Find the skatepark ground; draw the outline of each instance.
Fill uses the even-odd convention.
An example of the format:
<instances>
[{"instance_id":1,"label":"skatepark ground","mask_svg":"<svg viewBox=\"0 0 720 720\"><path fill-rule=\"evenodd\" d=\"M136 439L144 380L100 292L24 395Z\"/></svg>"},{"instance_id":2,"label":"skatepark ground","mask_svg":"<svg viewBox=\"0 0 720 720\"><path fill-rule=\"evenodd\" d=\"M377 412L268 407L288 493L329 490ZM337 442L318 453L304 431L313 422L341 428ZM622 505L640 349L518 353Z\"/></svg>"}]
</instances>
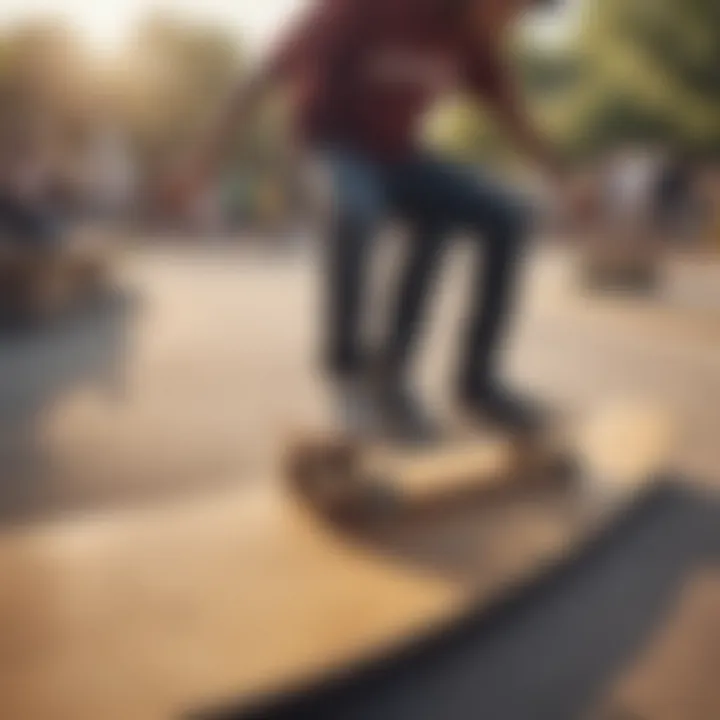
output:
<instances>
[{"instance_id":1,"label":"skatepark ground","mask_svg":"<svg viewBox=\"0 0 720 720\"><path fill-rule=\"evenodd\" d=\"M259 691L343 661L457 613L480 587L477 573L460 564L406 562L407 558L331 539L308 518L280 502L278 459L285 437L296 428L322 424L327 415L326 388L314 368L315 307L318 302L312 250L301 247L283 253L211 243L202 247L159 246L130 250L120 269L124 291L112 302L42 332L2 340L0 351L0 716L11 718L163 718ZM672 459L673 473L696 492L718 491L720 472L720 263L702 257L671 260L664 287L656 298L589 297L576 289L565 252L543 249L527 264L528 281L508 355L508 374L560 409L583 410L612 398L649 398L674 412L682 431ZM418 375L439 412L444 412L444 382L450 372L455 325L463 296L463 254L449 257ZM702 621L691 632L717 638L717 580L706 573L687 582L680 608L701 606ZM651 708L642 663L627 685L608 683L608 693L638 698L635 707ZM684 630L678 643L700 668ZM703 651L716 657L719 643Z\"/></svg>"}]
</instances>

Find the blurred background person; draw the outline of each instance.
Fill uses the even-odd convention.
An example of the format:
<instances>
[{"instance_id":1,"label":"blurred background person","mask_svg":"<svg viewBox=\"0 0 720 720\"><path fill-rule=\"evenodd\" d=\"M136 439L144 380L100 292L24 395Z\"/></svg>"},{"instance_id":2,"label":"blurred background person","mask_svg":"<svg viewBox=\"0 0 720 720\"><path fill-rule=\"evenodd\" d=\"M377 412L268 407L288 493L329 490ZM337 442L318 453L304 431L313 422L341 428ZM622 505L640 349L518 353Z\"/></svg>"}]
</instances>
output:
<instances>
[{"instance_id":1,"label":"blurred background person","mask_svg":"<svg viewBox=\"0 0 720 720\"><path fill-rule=\"evenodd\" d=\"M595 287L638 289L645 290L654 287L662 250L661 239L657 232L658 218L656 189L662 175L664 158L660 150L654 147L638 145L628 145L616 150L600 163L597 183L602 203L602 211L597 215L598 225L586 243L585 273L587 281Z\"/></svg>"},{"instance_id":2,"label":"blurred background person","mask_svg":"<svg viewBox=\"0 0 720 720\"><path fill-rule=\"evenodd\" d=\"M124 130L111 123L101 124L91 132L86 151L85 178L87 193L87 203L92 213L99 218L117 222L132 215L138 199L138 171L131 146Z\"/></svg>"}]
</instances>

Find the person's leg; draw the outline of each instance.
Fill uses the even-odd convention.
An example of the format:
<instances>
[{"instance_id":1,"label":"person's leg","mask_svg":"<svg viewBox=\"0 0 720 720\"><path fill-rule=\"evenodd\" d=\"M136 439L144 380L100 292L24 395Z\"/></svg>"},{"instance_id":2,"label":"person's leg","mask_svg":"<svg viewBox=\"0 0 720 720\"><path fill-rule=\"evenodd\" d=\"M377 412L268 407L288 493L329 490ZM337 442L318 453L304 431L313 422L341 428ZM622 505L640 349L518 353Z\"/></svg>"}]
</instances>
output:
<instances>
[{"instance_id":1,"label":"person's leg","mask_svg":"<svg viewBox=\"0 0 720 720\"><path fill-rule=\"evenodd\" d=\"M430 289L437 271L445 234L442 227L428 222L411 222L408 228L410 232L408 251L404 264L399 268L397 293L390 311L389 332L374 362L371 379L375 394L377 407L382 414L385 430L399 440L425 444L441 438L440 428L410 386L408 367L424 316Z\"/></svg>"},{"instance_id":2,"label":"person's leg","mask_svg":"<svg viewBox=\"0 0 720 720\"><path fill-rule=\"evenodd\" d=\"M407 252L403 265L399 270L397 293L390 309L390 321L387 336L379 358L380 369L387 374L402 377L409 373L409 364L413 358L415 347L426 312L428 302L433 284L439 269L442 252L447 234L444 225L427 220L409 219L406 226L409 232Z\"/></svg>"},{"instance_id":3,"label":"person's leg","mask_svg":"<svg viewBox=\"0 0 720 720\"><path fill-rule=\"evenodd\" d=\"M503 192L486 185L480 194L490 210L481 220L476 232L482 233L485 243L484 252L475 258L475 278L472 286L469 310L464 332L457 380L459 393L463 396L472 395L481 388L498 380L500 373L498 359L510 322L514 306L513 302L517 294L526 229L526 212L517 202Z\"/></svg>"},{"instance_id":4,"label":"person's leg","mask_svg":"<svg viewBox=\"0 0 720 720\"><path fill-rule=\"evenodd\" d=\"M331 385L335 416L343 431L357 436L371 436L379 430L379 419L374 397L368 392L366 360L362 334L365 291L372 241L384 216L384 196L382 179L372 164L349 152L334 150L322 154L319 161L323 181L319 190L324 219L322 230L324 259L323 317L321 323L323 335L323 365Z\"/></svg>"},{"instance_id":5,"label":"person's leg","mask_svg":"<svg viewBox=\"0 0 720 720\"><path fill-rule=\"evenodd\" d=\"M476 270L462 344L460 364L456 381L459 399L473 410L484 410L498 420L521 424L530 420L531 411L501 388L498 376L497 358L510 319L528 218L527 208L512 194L481 178L469 169L422 158L397 169L391 185L391 201L402 213L430 229L439 228L465 230L484 242L484 252L476 256ZM404 360L408 354L423 311L433 269L437 262L443 234L431 233L432 243L426 238L415 245L416 259L410 263L403 285L390 343L392 356Z\"/></svg>"},{"instance_id":6,"label":"person's leg","mask_svg":"<svg viewBox=\"0 0 720 720\"><path fill-rule=\"evenodd\" d=\"M334 150L323 155L323 163L330 181L329 196L330 204L326 229L326 272L324 361L327 372L336 377L358 376L364 369L365 358L362 343L362 313L369 261L370 247L384 215L384 202L382 182L378 173L372 165L353 154Z\"/></svg>"}]
</instances>

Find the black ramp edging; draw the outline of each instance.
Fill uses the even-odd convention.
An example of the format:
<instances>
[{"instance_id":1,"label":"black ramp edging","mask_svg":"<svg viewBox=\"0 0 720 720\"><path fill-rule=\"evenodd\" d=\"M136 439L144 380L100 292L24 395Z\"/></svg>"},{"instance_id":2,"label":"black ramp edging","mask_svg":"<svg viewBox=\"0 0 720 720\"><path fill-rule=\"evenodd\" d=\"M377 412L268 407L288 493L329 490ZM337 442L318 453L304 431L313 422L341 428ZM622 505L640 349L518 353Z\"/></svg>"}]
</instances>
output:
<instances>
[{"instance_id":1,"label":"black ramp edging","mask_svg":"<svg viewBox=\"0 0 720 720\"><path fill-rule=\"evenodd\" d=\"M436 720L571 720L582 717L637 655L666 616L689 574L701 563L720 560L720 501L698 495L678 484L665 483L570 562L564 564L490 608L486 606L457 621L445 631L411 644L393 655L339 674L320 685L265 699L241 707L201 713L192 716L204 720Z\"/></svg>"}]
</instances>

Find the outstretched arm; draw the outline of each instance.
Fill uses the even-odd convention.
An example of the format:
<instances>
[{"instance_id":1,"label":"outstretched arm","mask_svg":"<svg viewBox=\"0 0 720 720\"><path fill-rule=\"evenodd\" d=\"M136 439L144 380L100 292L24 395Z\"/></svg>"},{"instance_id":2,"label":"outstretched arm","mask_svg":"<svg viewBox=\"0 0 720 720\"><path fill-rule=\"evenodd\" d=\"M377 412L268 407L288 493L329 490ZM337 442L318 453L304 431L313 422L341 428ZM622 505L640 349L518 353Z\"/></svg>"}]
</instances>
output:
<instances>
[{"instance_id":1,"label":"outstretched arm","mask_svg":"<svg viewBox=\"0 0 720 720\"><path fill-rule=\"evenodd\" d=\"M471 92L483 100L505 129L518 147L539 170L554 179L559 178L562 173L562 164L558 153L540 134L531 119L517 89L517 85L506 65L503 54L499 41L496 46L483 45L481 49L469 51L465 72L466 85Z\"/></svg>"},{"instance_id":2,"label":"outstretched arm","mask_svg":"<svg viewBox=\"0 0 720 720\"><path fill-rule=\"evenodd\" d=\"M469 55L470 61L466 67L465 79L468 88L484 100L520 150L534 166L543 180L543 193L546 201L560 217L572 218L582 215L593 203L597 192L592 183L573 174L567 166L559 152L539 133L522 100L511 72L507 69L501 48L487 42L480 45L483 50L475 50Z\"/></svg>"}]
</instances>

